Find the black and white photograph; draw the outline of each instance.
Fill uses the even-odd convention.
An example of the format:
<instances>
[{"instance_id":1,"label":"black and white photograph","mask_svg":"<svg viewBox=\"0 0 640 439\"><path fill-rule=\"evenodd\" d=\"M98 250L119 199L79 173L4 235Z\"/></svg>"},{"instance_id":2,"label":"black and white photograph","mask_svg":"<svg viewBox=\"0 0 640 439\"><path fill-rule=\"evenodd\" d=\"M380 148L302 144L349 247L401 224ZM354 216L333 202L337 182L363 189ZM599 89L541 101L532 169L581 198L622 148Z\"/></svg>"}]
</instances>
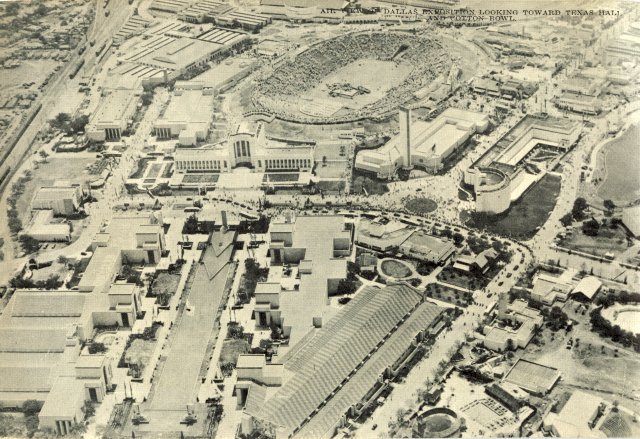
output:
<instances>
[{"instance_id":1,"label":"black and white photograph","mask_svg":"<svg viewBox=\"0 0 640 439\"><path fill-rule=\"evenodd\" d=\"M635 0L0 0L0 438L144 439L608 438L640 438L640 2Z\"/></svg>"}]
</instances>

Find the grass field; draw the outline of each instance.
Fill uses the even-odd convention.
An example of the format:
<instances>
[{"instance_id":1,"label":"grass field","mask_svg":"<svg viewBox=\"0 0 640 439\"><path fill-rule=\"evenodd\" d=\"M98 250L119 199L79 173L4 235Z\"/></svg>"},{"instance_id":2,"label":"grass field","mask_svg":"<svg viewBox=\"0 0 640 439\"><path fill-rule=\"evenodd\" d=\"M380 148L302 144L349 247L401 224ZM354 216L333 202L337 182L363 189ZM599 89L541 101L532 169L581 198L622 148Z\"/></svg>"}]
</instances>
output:
<instances>
[{"instance_id":1,"label":"grass field","mask_svg":"<svg viewBox=\"0 0 640 439\"><path fill-rule=\"evenodd\" d=\"M499 215L491 215L473 212L463 212L460 217L467 226L483 230L500 235L525 240L531 239L539 228L545 223L554 207L561 187L561 177L547 174L531 189L514 204L510 208L507 212Z\"/></svg>"},{"instance_id":2,"label":"grass field","mask_svg":"<svg viewBox=\"0 0 640 439\"><path fill-rule=\"evenodd\" d=\"M437 204L435 201L428 198L414 198L409 200L405 203L405 207L410 211L422 215L430 213L437 209Z\"/></svg>"}]
</instances>

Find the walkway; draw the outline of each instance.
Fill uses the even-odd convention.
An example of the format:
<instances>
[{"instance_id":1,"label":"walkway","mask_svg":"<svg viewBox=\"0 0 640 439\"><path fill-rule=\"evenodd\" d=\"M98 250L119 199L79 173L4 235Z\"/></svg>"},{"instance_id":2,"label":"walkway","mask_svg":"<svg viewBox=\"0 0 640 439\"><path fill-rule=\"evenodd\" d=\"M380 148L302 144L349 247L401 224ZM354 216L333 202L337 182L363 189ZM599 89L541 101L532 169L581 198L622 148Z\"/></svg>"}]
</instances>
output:
<instances>
[{"instance_id":1,"label":"walkway","mask_svg":"<svg viewBox=\"0 0 640 439\"><path fill-rule=\"evenodd\" d=\"M198 378L209 341L218 329L214 320L223 295L229 267L228 263L231 256L233 234L228 233L224 235L214 235L213 243L205 252L203 259L204 263L196 265L192 283L187 294L186 309L173 330L173 339L152 400L149 410L185 410L187 404L195 403L198 386Z\"/></svg>"}]
</instances>

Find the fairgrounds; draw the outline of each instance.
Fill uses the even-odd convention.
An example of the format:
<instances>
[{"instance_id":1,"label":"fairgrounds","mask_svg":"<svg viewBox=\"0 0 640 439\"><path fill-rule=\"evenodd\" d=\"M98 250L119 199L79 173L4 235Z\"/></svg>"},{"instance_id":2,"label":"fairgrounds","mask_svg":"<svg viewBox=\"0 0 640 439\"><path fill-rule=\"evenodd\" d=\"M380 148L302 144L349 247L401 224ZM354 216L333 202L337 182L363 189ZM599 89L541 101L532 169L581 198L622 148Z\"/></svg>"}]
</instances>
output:
<instances>
[{"instance_id":1,"label":"fairgrounds","mask_svg":"<svg viewBox=\"0 0 640 439\"><path fill-rule=\"evenodd\" d=\"M422 35L398 32L357 32L343 35L315 44L292 60L281 65L264 81L257 86L252 97L252 101L256 109L272 113L281 119L305 123L335 123L383 116L396 111L398 106L413 99L416 91L431 84L434 79L442 74L447 74L451 66L451 58L439 40ZM330 98L329 87L336 84L348 84L348 88L359 88L367 91L350 97ZM307 97L335 101L336 105L327 105L328 111L322 111L301 100ZM394 74L371 77L372 65L376 66L376 71L383 66L385 71ZM353 84L354 78L359 82Z\"/></svg>"},{"instance_id":2,"label":"fairgrounds","mask_svg":"<svg viewBox=\"0 0 640 439\"><path fill-rule=\"evenodd\" d=\"M186 303L184 311L177 319L169 346L170 352L162 354L167 358L160 370L150 397L150 402L143 411L151 423L140 426L140 431L180 431L179 421L186 415L186 405L195 404L203 361L209 361L205 358L209 346L215 339L219 330L216 321L217 312L223 298L230 267L229 263L233 249L233 233L213 235L211 245L206 248L202 257L202 263L196 263L192 277L185 287Z\"/></svg>"}]
</instances>

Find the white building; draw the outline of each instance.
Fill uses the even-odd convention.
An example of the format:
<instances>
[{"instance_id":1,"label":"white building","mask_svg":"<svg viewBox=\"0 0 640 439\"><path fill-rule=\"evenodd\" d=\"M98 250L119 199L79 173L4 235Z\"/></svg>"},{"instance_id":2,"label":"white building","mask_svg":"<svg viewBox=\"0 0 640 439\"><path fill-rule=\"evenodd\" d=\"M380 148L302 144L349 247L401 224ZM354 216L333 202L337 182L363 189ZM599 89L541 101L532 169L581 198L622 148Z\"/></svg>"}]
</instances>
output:
<instances>
[{"instance_id":1,"label":"white building","mask_svg":"<svg viewBox=\"0 0 640 439\"><path fill-rule=\"evenodd\" d=\"M544 176L544 172L536 170L539 163L528 163L528 156L536 148L541 145L557 148L561 151L565 151L571 148L580 136L581 129L579 124L571 120L546 116L527 115L503 136L464 173L464 183L472 187L476 197L475 202L476 211L497 214L504 212L509 208L512 202L516 201L534 184Z\"/></svg>"},{"instance_id":2,"label":"white building","mask_svg":"<svg viewBox=\"0 0 640 439\"><path fill-rule=\"evenodd\" d=\"M254 126L242 123L238 126L235 132L225 141L211 145L206 145L200 148L177 148L174 155L175 168L178 173L197 172L227 172L238 166L247 166L258 172L273 171L310 171L314 164L314 156L315 142L267 137L262 122Z\"/></svg>"},{"instance_id":3,"label":"white building","mask_svg":"<svg viewBox=\"0 0 640 439\"><path fill-rule=\"evenodd\" d=\"M24 234L38 241L45 242L69 242L71 239L71 228L68 222L64 221L61 219L54 219L53 210L38 210L34 211L34 215L30 224L25 231Z\"/></svg>"},{"instance_id":4,"label":"white building","mask_svg":"<svg viewBox=\"0 0 640 439\"><path fill-rule=\"evenodd\" d=\"M87 127L86 132L88 138L93 141L118 140L126 131L135 113L138 99L140 92L135 90L127 89L115 89L111 90L103 91L98 108L91 119Z\"/></svg>"},{"instance_id":5,"label":"white building","mask_svg":"<svg viewBox=\"0 0 640 439\"><path fill-rule=\"evenodd\" d=\"M373 150L362 150L357 154L355 165L357 169L373 173L380 178L392 178L398 168L410 169L414 167L418 167L434 173L442 168L444 161L457 149L461 146L474 134L484 132L487 128L489 123L487 115L449 107L432 122L417 121L411 122L411 110L402 107L399 111L400 127L400 133L380 148Z\"/></svg>"},{"instance_id":6,"label":"white building","mask_svg":"<svg viewBox=\"0 0 640 439\"><path fill-rule=\"evenodd\" d=\"M48 186L39 188L34 197L31 204L32 209L40 210L41 209L52 210L54 215L70 215L76 212L80 206L82 199L82 188L78 185L73 186Z\"/></svg>"},{"instance_id":7,"label":"white building","mask_svg":"<svg viewBox=\"0 0 640 439\"><path fill-rule=\"evenodd\" d=\"M178 138L179 145L192 146L199 141L206 140L213 117L213 89L204 88L202 83L192 82L177 82L174 88L174 94L170 102L159 119L154 124L154 132L158 139Z\"/></svg>"}]
</instances>

